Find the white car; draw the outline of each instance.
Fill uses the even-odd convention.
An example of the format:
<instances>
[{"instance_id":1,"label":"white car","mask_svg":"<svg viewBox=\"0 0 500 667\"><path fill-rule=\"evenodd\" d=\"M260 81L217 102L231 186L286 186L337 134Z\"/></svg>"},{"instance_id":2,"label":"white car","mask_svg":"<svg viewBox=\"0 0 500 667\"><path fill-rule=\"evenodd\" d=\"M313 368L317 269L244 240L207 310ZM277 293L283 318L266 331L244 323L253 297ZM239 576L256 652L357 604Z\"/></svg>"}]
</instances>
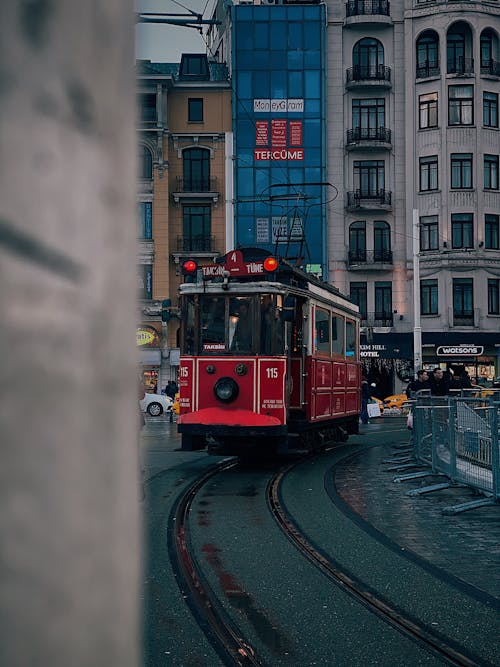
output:
<instances>
[{"instance_id":1,"label":"white car","mask_svg":"<svg viewBox=\"0 0 500 667\"><path fill-rule=\"evenodd\" d=\"M139 401L142 412L146 412L152 416L161 416L163 413L171 411L173 403L172 399L163 394L154 394L146 393L144 398Z\"/></svg>"}]
</instances>

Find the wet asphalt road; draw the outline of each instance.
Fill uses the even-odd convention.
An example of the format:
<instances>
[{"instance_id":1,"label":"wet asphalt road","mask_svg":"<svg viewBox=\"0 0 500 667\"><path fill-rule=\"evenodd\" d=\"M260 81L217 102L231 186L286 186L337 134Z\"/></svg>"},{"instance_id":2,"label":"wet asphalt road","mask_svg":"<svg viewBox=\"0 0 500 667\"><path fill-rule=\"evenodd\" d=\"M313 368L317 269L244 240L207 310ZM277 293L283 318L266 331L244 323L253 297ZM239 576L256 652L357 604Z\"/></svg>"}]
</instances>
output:
<instances>
[{"instance_id":1,"label":"wet asphalt road","mask_svg":"<svg viewBox=\"0 0 500 667\"><path fill-rule=\"evenodd\" d=\"M274 521L254 506L254 499L263 495L257 487L267 482L248 471L248 484L242 484L241 473L233 471L234 485L218 489L218 481L207 487L193 507L193 544L200 555L200 565L214 590L221 591L228 613L235 614L244 630L253 633L268 664L299 665L443 664L419 649L368 615L363 622L365 639L361 642L356 617L349 613L350 601L326 593L322 575L303 560L274 527L262 525ZM482 516L469 519L471 512L444 520L439 509L443 502L442 496L433 500L428 496L409 499L401 485L395 485L384 461L390 453L388 441L404 443L407 438L403 419L386 419L364 426L361 434L352 440L353 444L367 442L386 444L370 450L369 456L354 454L350 461L341 465L332 484L340 497L353 506L358 518L417 555L437 563L438 567L497 600L498 574L494 525L500 515L481 510ZM167 538L170 512L175 500L190 482L217 459L202 453L181 452L176 427L164 418L149 419L141 435L141 457L144 485L143 509L144 513L144 664L149 666L172 665L219 665L223 663L195 622L184 600L170 566ZM325 534L329 530L317 520L322 508L307 503L308 490L301 489L305 496L295 493L288 494L290 504L310 508L305 524ZM241 572L241 561L251 553L240 581L234 573ZM306 579L308 591L307 602L299 592ZM297 490L305 477L286 482ZM259 540L265 529L275 542Z\"/></svg>"}]
</instances>

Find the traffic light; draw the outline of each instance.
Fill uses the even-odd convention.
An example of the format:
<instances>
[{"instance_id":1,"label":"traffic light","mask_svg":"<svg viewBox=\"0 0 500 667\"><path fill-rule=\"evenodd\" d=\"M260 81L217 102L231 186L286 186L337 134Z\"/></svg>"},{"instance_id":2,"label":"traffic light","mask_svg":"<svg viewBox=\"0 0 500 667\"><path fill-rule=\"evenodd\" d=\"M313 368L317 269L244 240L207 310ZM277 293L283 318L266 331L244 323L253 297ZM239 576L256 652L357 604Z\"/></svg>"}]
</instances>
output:
<instances>
[{"instance_id":1,"label":"traffic light","mask_svg":"<svg viewBox=\"0 0 500 667\"><path fill-rule=\"evenodd\" d=\"M171 301L170 299L166 299L162 301L162 307L161 316L162 322L166 322L170 321L171 317L170 306L171 308Z\"/></svg>"}]
</instances>

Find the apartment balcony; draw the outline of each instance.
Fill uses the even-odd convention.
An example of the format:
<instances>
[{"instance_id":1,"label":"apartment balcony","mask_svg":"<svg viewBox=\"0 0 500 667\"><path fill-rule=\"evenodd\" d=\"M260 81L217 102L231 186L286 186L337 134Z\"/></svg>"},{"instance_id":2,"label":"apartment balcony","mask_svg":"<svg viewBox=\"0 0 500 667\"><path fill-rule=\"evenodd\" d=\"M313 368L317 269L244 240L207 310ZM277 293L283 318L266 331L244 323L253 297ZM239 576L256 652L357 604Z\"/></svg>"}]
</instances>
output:
<instances>
[{"instance_id":1,"label":"apartment balcony","mask_svg":"<svg viewBox=\"0 0 500 667\"><path fill-rule=\"evenodd\" d=\"M390 16L390 2L386 0L349 0L346 4L346 17L344 25L347 27L349 26L363 24L363 25L372 24L392 25L392 20Z\"/></svg>"},{"instance_id":2,"label":"apartment balcony","mask_svg":"<svg viewBox=\"0 0 500 667\"><path fill-rule=\"evenodd\" d=\"M393 314L392 312L383 311L379 312L378 311L374 312L362 313L362 317L361 324L362 327L368 327L372 328L377 327L393 327L394 323Z\"/></svg>"},{"instance_id":3,"label":"apartment balcony","mask_svg":"<svg viewBox=\"0 0 500 667\"><path fill-rule=\"evenodd\" d=\"M186 202L194 202L198 203L209 202L217 203L219 199L220 194L218 190L218 183L217 178L203 179L185 179L181 177L177 177L174 188L172 192L172 197L175 203Z\"/></svg>"},{"instance_id":4,"label":"apartment balcony","mask_svg":"<svg viewBox=\"0 0 500 667\"><path fill-rule=\"evenodd\" d=\"M359 189L351 192L347 192L347 203L346 208L352 211L356 211L361 209L366 210L390 210L392 207L392 192L381 189L375 192L366 192Z\"/></svg>"},{"instance_id":5,"label":"apartment balcony","mask_svg":"<svg viewBox=\"0 0 500 667\"><path fill-rule=\"evenodd\" d=\"M495 60L491 59L488 61L484 61L481 63L480 70L481 75L486 76L500 77L500 62Z\"/></svg>"},{"instance_id":6,"label":"apartment balcony","mask_svg":"<svg viewBox=\"0 0 500 667\"><path fill-rule=\"evenodd\" d=\"M447 74L453 74L463 76L468 76L474 74L474 58L465 58L459 57L453 62L449 62L447 68Z\"/></svg>"},{"instance_id":7,"label":"apartment balcony","mask_svg":"<svg viewBox=\"0 0 500 667\"><path fill-rule=\"evenodd\" d=\"M416 67L416 78L420 79L440 76L440 68L439 63L429 62L424 62L422 63L418 63Z\"/></svg>"},{"instance_id":8,"label":"apartment balcony","mask_svg":"<svg viewBox=\"0 0 500 667\"><path fill-rule=\"evenodd\" d=\"M216 243L215 236L177 236L177 252L190 253L194 254L201 253L212 253L216 251Z\"/></svg>"},{"instance_id":9,"label":"apartment balcony","mask_svg":"<svg viewBox=\"0 0 500 667\"><path fill-rule=\"evenodd\" d=\"M451 322L453 327L478 327L479 325L480 310L477 308L460 310L450 309L452 316Z\"/></svg>"},{"instance_id":10,"label":"apartment balcony","mask_svg":"<svg viewBox=\"0 0 500 667\"><path fill-rule=\"evenodd\" d=\"M393 267L393 260L392 251L384 249L374 250L365 250L355 249L353 250L349 250L347 260L349 270L367 271L374 270L391 270Z\"/></svg>"},{"instance_id":11,"label":"apartment balcony","mask_svg":"<svg viewBox=\"0 0 500 667\"><path fill-rule=\"evenodd\" d=\"M348 129L346 133L346 148L348 151L363 150L390 150L392 146L391 141L391 130L383 127L367 128L358 127L353 129Z\"/></svg>"},{"instance_id":12,"label":"apartment balcony","mask_svg":"<svg viewBox=\"0 0 500 667\"><path fill-rule=\"evenodd\" d=\"M346 85L347 89L366 87L390 88L392 86L391 79L391 68L384 65L357 65L346 70Z\"/></svg>"}]
</instances>

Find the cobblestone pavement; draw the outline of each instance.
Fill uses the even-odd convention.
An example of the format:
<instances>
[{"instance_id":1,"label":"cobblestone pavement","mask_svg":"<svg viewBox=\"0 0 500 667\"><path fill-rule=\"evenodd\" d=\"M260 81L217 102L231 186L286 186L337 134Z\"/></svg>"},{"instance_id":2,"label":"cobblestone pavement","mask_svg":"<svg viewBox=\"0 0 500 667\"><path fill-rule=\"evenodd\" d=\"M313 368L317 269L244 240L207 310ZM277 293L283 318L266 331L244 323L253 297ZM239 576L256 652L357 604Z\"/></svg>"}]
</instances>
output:
<instances>
[{"instance_id":1,"label":"cobblestone pavement","mask_svg":"<svg viewBox=\"0 0 500 667\"><path fill-rule=\"evenodd\" d=\"M408 490L444 481L442 477L433 476L397 483L393 481L396 476L408 472L404 470L399 473L393 469L396 464L387 462L402 455L401 446L380 445L346 459L335 473L335 484L339 496L363 519L375 529L409 552L409 556L419 557L441 570L444 577L450 575L493 597L500 603L500 504L482 507L454 515L443 515L442 510L447 507L478 498L470 488L452 488L416 496L407 496ZM377 430L381 435L384 427L367 425L360 428L359 442L370 432L375 436ZM402 420L394 419L393 426Z\"/></svg>"}]
</instances>

